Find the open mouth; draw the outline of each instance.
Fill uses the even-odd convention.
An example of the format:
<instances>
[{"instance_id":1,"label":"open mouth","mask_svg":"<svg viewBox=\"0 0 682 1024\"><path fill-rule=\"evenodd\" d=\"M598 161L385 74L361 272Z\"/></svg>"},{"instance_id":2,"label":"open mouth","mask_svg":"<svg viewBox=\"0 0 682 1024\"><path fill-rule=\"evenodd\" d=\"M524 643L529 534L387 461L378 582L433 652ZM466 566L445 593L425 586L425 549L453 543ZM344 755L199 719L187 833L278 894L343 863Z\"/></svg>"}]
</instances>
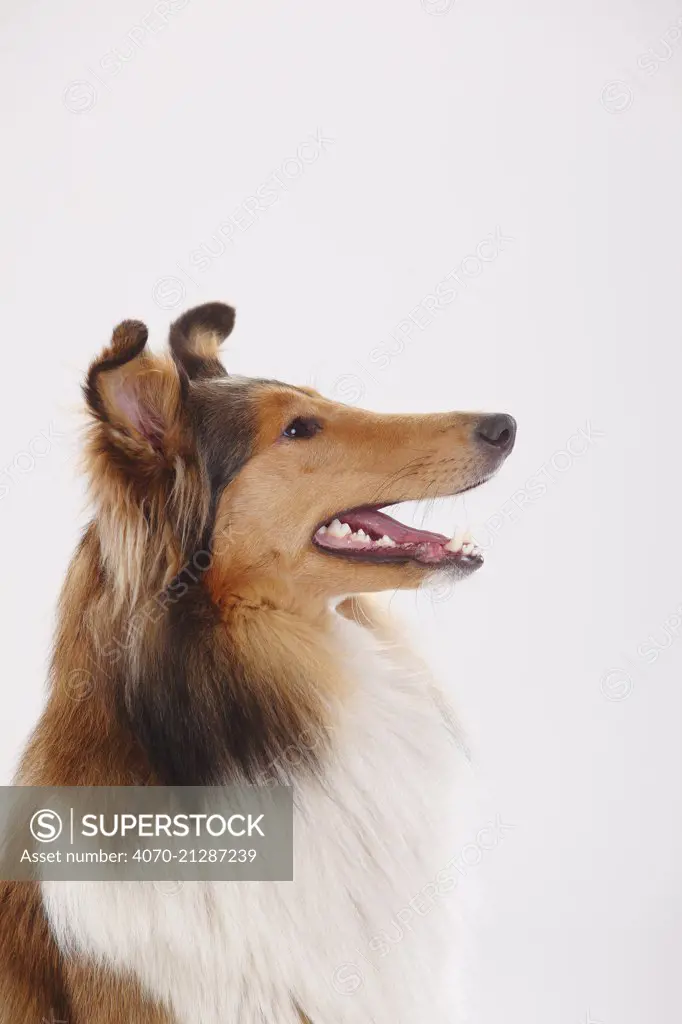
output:
<instances>
[{"instance_id":1,"label":"open mouth","mask_svg":"<svg viewBox=\"0 0 682 1024\"><path fill-rule=\"evenodd\" d=\"M333 554L377 562L416 562L433 568L455 566L466 571L473 571L483 565L483 555L468 530L458 529L451 539L443 535L406 526L378 509L371 507L360 507L341 513L318 528L313 537L314 544L320 549Z\"/></svg>"}]
</instances>

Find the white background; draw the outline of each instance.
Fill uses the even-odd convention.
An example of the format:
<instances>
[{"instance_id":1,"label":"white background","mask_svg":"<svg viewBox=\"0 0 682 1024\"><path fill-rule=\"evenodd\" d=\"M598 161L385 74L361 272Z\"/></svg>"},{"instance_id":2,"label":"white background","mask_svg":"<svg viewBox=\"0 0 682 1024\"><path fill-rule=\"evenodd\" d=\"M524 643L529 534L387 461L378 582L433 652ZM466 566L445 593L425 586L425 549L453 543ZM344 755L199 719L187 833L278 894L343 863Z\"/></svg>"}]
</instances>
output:
<instances>
[{"instance_id":1,"label":"white background","mask_svg":"<svg viewBox=\"0 0 682 1024\"><path fill-rule=\"evenodd\" d=\"M238 307L238 325L226 356L230 370L316 385L328 394L381 410L510 410L519 420L518 448L497 479L479 492L434 510L425 523L435 529L467 516L489 548L485 569L462 587L394 598L439 674L453 690L471 738L484 793L479 826L497 814L514 828L464 870L488 892L479 918L480 960L472 982L472 1019L481 1024L646 1024L679 1020L682 1007L679 973L682 839L679 792L682 642L674 643L681 604L679 498L680 281L682 274L682 6L666 0L347 0L343 3L177 0L164 25L151 0L88 5L84 0L6 0L0 14L2 131L2 365L0 513L3 547L1 781L7 781L42 703L54 607L66 566L86 516L77 467L78 385L85 367L121 318L144 318L159 348L172 318L189 305L219 297ZM497 229L511 241L489 262L467 261L456 296L380 370L369 356L440 282ZM287 188L219 253L213 235L275 173ZM330 140L298 176L289 158L317 131ZM191 254L206 243L217 253L205 270L192 269Z\"/></svg>"}]
</instances>

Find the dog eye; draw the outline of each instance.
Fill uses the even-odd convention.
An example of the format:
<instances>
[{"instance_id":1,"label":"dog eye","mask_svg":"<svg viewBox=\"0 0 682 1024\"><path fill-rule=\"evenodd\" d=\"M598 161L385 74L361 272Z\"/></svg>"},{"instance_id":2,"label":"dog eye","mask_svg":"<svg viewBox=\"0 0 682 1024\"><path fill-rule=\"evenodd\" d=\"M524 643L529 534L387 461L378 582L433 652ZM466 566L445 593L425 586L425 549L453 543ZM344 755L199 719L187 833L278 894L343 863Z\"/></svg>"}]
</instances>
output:
<instances>
[{"instance_id":1,"label":"dog eye","mask_svg":"<svg viewBox=\"0 0 682 1024\"><path fill-rule=\"evenodd\" d=\"M295 439L305 439L310 438L317 434L322 428L320 423L315 419L299 417L295 419L287 426L283 432L284 437Z\"/></svg>"}]
</instances>

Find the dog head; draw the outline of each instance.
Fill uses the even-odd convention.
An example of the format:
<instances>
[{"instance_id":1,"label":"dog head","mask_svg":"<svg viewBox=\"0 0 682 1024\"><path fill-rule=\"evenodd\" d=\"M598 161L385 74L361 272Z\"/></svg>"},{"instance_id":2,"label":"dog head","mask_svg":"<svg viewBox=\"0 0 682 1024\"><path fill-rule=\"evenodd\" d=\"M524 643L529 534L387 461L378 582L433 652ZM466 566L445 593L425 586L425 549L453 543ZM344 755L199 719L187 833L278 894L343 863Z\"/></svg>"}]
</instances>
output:
<instances>
[{"instance_id":1,"label":"dog head","mask_svg":"<svg viewBox=\"0 0 682 1024\"><path fill-rule=\"evenodd\" d=\"M130 600L149 587L164 588L192 561L217 602L278 591L328 598L341 594L415 587L434 571L464 577L482 566L482 555L464 531L451 538L405 526L380 510L404 501L457 494L477 486L495 474L513 448L516 424L510 415L451 412L433 415L382 415L333 402L314 391L273 381L229 376L219 357L220 345L233 329L234 310L215 302L186 312L170 329L170 353L161 357L148 352L146 327L128 320L115 329L111 344L90 368L84 391L94 421L87 448L104 560L121 594Z\"/></svg>"}]
</instances>

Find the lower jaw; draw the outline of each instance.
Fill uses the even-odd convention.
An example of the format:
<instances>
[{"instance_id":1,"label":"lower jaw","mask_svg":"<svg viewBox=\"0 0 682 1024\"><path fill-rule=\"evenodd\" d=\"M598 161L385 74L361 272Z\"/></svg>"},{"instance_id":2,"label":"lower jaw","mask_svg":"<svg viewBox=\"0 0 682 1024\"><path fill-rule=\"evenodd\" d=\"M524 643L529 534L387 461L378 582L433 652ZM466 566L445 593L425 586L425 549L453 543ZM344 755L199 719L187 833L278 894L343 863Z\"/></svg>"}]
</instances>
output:
<instances>
[{"instance_id":1,"label":"lower jaw","mask_svg":"<svg viewBox=\"0 0 682 1024\"><path fill-rule=\"evenodd\" d=\"M455 554L438 559L430 558L422 558L416 553L398 551L385 554L373 554L372 552L331 550L314 543L316 550L332 557L348 562L356 562L364 565L383 566L403 566L410 565L433 571L457 570L467 573L474 572L483 565L483 558L482 554L462 555Z\"/></svg>"}]
</instances>

